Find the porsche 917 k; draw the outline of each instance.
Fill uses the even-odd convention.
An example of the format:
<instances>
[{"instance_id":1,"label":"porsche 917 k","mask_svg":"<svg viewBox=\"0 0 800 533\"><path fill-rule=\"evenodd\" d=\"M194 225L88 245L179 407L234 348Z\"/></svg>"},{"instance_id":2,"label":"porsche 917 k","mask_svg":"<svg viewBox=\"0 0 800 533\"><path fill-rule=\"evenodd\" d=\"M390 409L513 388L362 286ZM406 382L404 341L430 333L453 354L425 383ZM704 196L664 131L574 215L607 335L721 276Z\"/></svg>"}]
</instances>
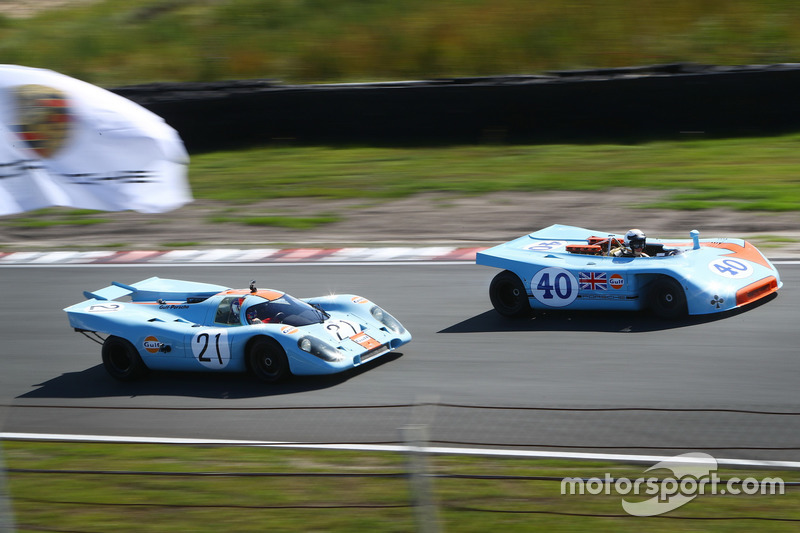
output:
<instances>
[{"instance_id":1,"label":"porsche 917 k","mask_svg":"<svg viewBox=\"0 0 800 533\"><path fill-rule=\"evenodd\" d=\"M254 281L248 289L237 290L218 285L153 277L130 285L114 282L108 287L92 292L83 292L87 300L66 308L70 325L76 330L102 343L102 361L109 375L121 380L129 380L140 376L148 369L199 371L248 371L263 381L274 382L291 375L314 375L336 373L355 367L386 354L411 340L411 336L401 323L380 307L363 297L352 295L325 296L300 300L280 291L256 288Z\"/></svg>"}]
</instances>

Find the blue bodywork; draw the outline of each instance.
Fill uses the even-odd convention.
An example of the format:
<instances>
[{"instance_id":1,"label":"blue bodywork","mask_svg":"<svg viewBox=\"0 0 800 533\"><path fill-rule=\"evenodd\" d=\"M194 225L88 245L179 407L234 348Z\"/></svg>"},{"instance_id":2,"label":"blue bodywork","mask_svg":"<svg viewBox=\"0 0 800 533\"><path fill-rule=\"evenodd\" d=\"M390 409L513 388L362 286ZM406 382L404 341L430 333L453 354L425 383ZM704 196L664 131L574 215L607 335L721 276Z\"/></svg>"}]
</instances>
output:
<instances>
[{"instance_id":1,"label":"blue bodywork","mask_svg":"<svg viewBox=\"0 0 800 533\"><path fill-rule=\"evenodd\" d=\"M534 309L639 310L649 307L649 290L659 280L671 278L679 284L685 296L685 311L692 316L721 312L754 302L777 291L782 285L777 269L751 244L741 239L731 238L700 239L698 232L692 231L687 239L677 240L647 239L647 250L651 257L613 257L602 244L599 251L585 251L590 243L603 239L622 241L623 236L600 231L564 225L554 225L478 253L475 263L510 271L518 277L525 289L530 307Z\"/></svg>"},{"instance_id":2,"label":"blue bodywork","mask_svg":"<svg viewBox=\"0 0 800 533\"><path fill-rule=\"evenodd\" d=\"M329 374L344 371L386 354L411 341L411 334L393 317L367 299L356 295L336 295L297 300L282 292L267 289L235 290L218 285L153 277L130 285L115 282L100 290L84 293L86 300L66 308L70 325L77 331L87 334L103 334L123 338L132 344L148 369L199 371L247 371L247 350L254 339L268 337L279 343L285 352L291 373L297 375ZM292 306L306 316L301 320L295 315L295 326L290 318L279 318L270 323L249 323L246 316L259 305ZM322 356L305 351L311 344L323 347L326 353Z\"/></svg>"}]
</instances>

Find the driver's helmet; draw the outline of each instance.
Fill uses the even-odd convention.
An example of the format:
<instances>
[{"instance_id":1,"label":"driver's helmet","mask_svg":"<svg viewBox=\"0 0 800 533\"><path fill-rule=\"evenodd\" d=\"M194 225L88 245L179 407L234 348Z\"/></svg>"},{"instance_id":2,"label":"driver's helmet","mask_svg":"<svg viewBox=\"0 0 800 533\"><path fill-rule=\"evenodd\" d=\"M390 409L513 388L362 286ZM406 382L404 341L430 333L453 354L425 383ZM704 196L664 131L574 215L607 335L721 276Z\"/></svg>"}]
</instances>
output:
<instances>
[{"instance_id":1,"label":"driver's helmet","mask_svg":"<svg viewBox=\"0 0 800 533\"><path fill-rule=\"evenodd\" d=\"M625 246L631 249L644 249L646 242L646 237L644 233L639 229L631 229L625 234L624 241Z\"/></svg>"},{"instance_id":2,"label":"driver's helmet","mask_svg":"<svg viewBox=\"0 0 800 533\"><path fill-rule=\"evenodd\" d=\"M242 298L236 298L231 302L230 309L234 317L238 320L240 315L241 307L243 300Z\"/></svg>"}]
</instances>

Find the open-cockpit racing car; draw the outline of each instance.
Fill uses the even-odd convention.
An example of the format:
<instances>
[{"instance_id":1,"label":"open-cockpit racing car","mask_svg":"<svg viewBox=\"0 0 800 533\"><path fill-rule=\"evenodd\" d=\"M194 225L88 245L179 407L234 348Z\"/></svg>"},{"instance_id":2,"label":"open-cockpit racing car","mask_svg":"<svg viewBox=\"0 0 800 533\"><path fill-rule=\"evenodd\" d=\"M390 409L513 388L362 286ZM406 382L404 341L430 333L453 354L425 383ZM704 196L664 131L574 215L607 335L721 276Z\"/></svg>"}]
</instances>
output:
<instances>
[{"instance_id":1,"label":"open-cockpit racing car","mask_svg":"<svg viewBox=\"0 0 800 533\"><path fill-rule=\"evenodd\" d=\"M386 354L411 341L411 335L401 323L380 307L363 297L352 295L334 295L299 300L281 291L257 288L253 281L248 289L239 290L211 284L154 277L129 285L113 282L111 286L92 292L83 292L87 300L66 308L70 326L102 344L102 361L107 372L119 380L129 380L140 376L148 369L198 371L249 371L262 381L276 382L290 375L313 375L337 373L357 366Z\"/></svg>"},{"instance_id":2,"label":"open-cockpit racing car","mask_svg":"<svg viewBox=\"0 0 800 533\"><path fill-rule=\"evenodd\" d=\"M650 311L662 318L718 313L756 302L776 292L782 285L777 268L754 246L745 240L734 238L700 239L698 230L691 231L689 240L662 240L645 238L641 230L631 230L625 236L565 225L554 225L477 253L476 264L504 269L491 282L489 292L493 307L504 316L517 316L533 310L557 309Z\"/></svg>"}]
</instances>

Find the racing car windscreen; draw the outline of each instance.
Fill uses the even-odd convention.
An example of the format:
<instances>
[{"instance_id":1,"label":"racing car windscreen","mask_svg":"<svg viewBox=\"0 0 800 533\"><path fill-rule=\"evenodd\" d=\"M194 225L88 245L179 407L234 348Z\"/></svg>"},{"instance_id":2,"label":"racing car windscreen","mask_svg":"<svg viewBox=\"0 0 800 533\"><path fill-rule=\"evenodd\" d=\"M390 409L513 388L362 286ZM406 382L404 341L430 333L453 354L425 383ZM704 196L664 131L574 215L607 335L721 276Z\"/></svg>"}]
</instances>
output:
<instances>
[{"instance_id":1,"label":"racing car windscreen","mask_svg":"<svg viewBox=\"0 0 800 533\"><path fill-rule=\"evenodd\" d=\"M327 316L324 312L285 293L280 298L250 306L246 311L248 323L280 323L299 327L323 322Z\"/></svg>"}]
</instances>

